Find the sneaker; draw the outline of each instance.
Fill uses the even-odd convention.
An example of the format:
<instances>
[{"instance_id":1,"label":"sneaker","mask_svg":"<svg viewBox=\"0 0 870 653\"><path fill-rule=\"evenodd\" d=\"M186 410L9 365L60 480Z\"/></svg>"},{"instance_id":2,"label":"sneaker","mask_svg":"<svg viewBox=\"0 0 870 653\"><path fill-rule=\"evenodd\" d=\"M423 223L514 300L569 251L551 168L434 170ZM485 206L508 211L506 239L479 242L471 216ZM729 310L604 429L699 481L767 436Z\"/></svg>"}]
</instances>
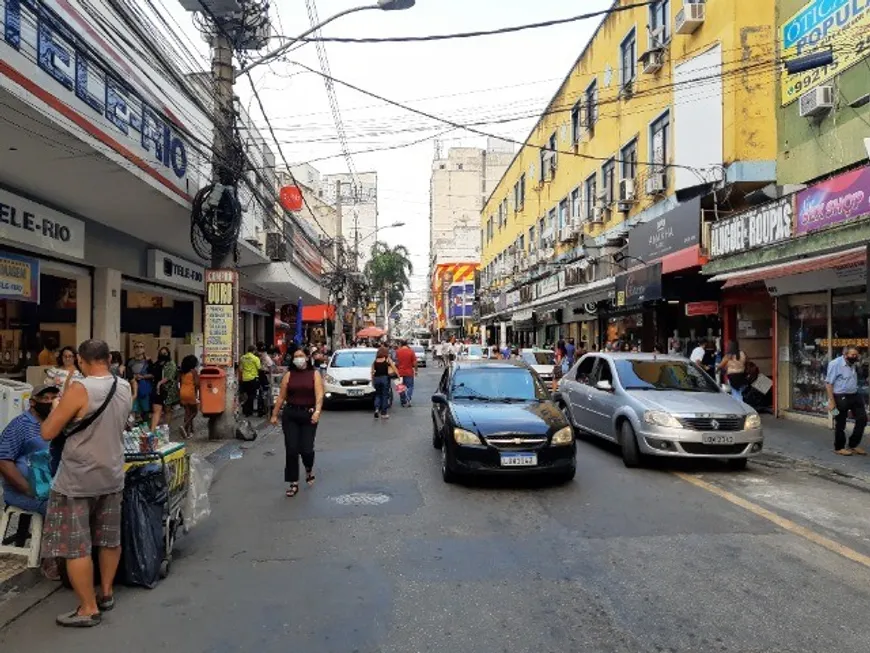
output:
<instances>
[{"instance_id":1,"label":"sneaker","mask_svg":"<svg viewBox=\"0 0 870 653\"><path fill-rule=\"evenodd\" d=\"M844 449L835 450L834 453L838 455L845 456L852 456L853 454L852 450L843 448Z\"/></svg>"},{"instance_id":2,"label":"sneaker","mask_svg":"<svg viewBox=\"0 0 870 653\"><path fill-rule=\"evenodd\" d=\"M384 419L389 419L390 417L390 415L388 414L383 414L382 417Z\"/></svg>"},{"instance_id":3,"label":"sneaker","mask_svg":"<svg viewBox=\"0 0 870 653\"><path fill-rule=\"evenodd\" d=\"M377 419L381 416L380 415L379 411L375 410L377 411L374 411L374 418Z\"/></svg>"}]
</instances>

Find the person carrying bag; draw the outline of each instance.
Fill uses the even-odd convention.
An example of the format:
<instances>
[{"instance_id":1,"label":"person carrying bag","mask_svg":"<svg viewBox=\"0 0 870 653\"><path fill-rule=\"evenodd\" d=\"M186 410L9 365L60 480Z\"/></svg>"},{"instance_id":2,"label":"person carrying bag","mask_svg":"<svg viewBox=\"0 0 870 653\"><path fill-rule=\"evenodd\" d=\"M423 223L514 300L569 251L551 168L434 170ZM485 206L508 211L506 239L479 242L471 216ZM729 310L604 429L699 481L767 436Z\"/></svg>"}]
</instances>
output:
<instances>
[{"instance_id":1,"label":"person carrying bag","mask_svg":"<svg viewBox=\"0 0 870 653\"><path fill-rule=\"evenodd\" d=\"M725 371L728 382L731 387L731 393L734 398L740 401L743 400L743 392L747 385L746 365L747 361L747 356L739 347L737 341L730 341L728 347L727 352L722 361L719 365L719 369Z\"/></svg>"},{"instance_id":2,"label":"person carrying bag","mask_svg":"<svg viewBox=\"0 0 870 653\"><path fill-rule=\"evenodd\" d=\"M78 421L70 424L61 434L53 439L50 443L50 469L52 477L56 474L60 465L62 454L67 441L71 437L89 428L103 413L113 398L117 389L118 381L118 377L113 374L113 383L105 399L102 403L94 412Z\"/></svg>"}]
</instances>

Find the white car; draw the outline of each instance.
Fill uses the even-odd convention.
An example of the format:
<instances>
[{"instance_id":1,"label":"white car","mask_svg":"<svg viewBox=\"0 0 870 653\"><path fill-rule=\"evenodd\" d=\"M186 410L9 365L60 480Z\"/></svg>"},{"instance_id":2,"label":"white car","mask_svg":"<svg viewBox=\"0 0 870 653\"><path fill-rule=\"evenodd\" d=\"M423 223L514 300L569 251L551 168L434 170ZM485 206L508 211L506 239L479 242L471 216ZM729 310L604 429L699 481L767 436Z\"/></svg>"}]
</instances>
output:
<instances>
[{"instance_id":1,"label":"white car","mask_svg":"<svg viewBox=\"0 0 870 653\"><path fill-rule=\"evenodd\" d=\"M548 382L552 381L555 362L555 352L552 350L529 348L520 350L520 358L530 367L536 372L541 379Z\"/></svg>"},{"instance_id":2,"label":"white car","mask_svg":"<svg viewBox=\"0 0 870 653\"><path fill-rule=\"evenodd\" d=\"M480 361L485 359L485 353L483 347L479 345L468 345L464 354L463 359L469 361Z\"/></svg>"},{"instance_id":3,"label":"white car","mask_svg":"<svg viewBox=\"0 0 870 653\"><path fill-rule=\"evenodd\" d=\"M325 403L329 405L342 402L357 401L373 401L375 392L371 379L371 366L375 359L377 350L373 348L340 349L334 353L330 359L324 373L324 381Z\"/></svg>"}]
</instances>

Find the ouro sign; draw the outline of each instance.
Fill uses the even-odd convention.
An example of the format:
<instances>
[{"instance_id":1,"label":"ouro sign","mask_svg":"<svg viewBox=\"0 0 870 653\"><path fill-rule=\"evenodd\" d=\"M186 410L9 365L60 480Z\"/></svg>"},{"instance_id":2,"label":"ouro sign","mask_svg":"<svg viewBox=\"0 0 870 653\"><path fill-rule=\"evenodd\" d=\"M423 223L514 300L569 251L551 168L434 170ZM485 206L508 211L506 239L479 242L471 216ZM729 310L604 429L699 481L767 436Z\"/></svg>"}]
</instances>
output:
<instances>
[{"instance_id":1,"label":"ouro sign","mask_svg":"<svg viewBox=\"0 0 870 653\"><path fill-rule=\"evenodd\" d=\"M793 196L788 196L713 224L711 236L710 259L758 248L788 239L792 236L794 211Z\"/></svg>"}]
</instances>

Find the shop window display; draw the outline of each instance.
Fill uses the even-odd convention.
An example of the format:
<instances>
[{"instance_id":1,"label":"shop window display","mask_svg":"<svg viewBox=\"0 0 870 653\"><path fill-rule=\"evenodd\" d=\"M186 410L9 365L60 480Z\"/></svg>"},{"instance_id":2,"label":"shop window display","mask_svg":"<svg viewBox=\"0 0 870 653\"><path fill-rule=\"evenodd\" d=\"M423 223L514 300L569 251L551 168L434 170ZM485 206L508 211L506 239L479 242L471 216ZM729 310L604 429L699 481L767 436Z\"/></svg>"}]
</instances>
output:
<instances>
[{"instance_id":1,"label":"shop window display","mask_svg":"<svg viewBox=\"0 0 870 653\"><path fill-rule=\"evenodd\" d=\"M809 303L792 305L789 312L791 340L791 406L792 410L824 415L827 411L827 399L825 387L825 378L827 366L830 359L828 343L828 307L826 303Z\"/></svg>"},{"instance_id":2,"label":"shop window display","mask_svg":"<svg viewBox=\"0 0 870 653\"><path fill-rule=\"evenodd\" d=\"M868 331L867 327L866 298L861 295L839 297L834 295L832 306L832 358L841 355L845 346L854 346L858 348L860 359L857 367L858 381L858 390L866 402L868 397L868 365L870 365L870 356L868 356Z\"/></svg>"}]
</instances>

